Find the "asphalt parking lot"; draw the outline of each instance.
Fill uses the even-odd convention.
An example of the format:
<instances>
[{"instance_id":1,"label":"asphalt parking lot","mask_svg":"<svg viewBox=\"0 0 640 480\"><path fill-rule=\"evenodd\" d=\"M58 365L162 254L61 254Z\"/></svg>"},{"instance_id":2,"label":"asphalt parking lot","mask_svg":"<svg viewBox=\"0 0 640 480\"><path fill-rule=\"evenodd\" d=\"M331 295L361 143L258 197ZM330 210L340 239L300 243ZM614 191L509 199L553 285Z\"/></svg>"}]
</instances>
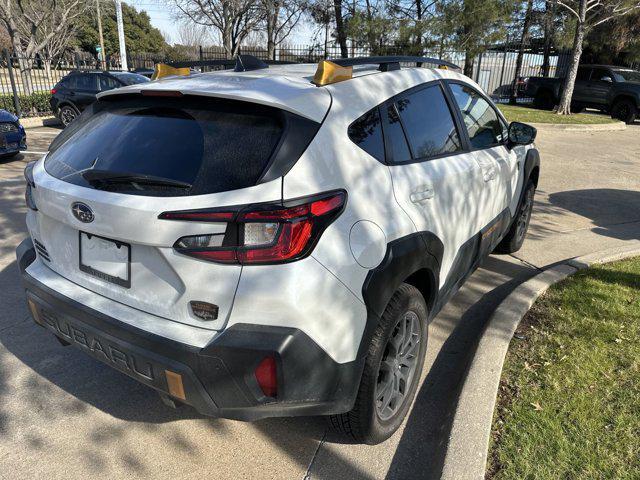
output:
<instances>
[{"instance_id":1,"label":"asphalt parking lot","mask_svg":"<svg viewBox=\"0 0 640 480\"><path fill-rule=\"evenodd\" d=\"M37 159L60 130L45 127L28 130L28 153L0 163L0 478L151 478L286 479L374 479L438 478L446 445L456 396L478 336L491 310L518 282L536 273L538 269L560 260L637 240L640 234L640 124L619 132L541 132L538 142L543 164L538 194L529 235L522 250L514 256L491 256L431 324L424 377L406 424L388 441L375 447L350 444L328 431L322 418L271 419L250 423L204 418L188 406L174 411L165 407L153 391L72 348L65 348L29 319L19 278L13 249L25 235L22 169L27 161Z\"/></svg>"}]
</instances>

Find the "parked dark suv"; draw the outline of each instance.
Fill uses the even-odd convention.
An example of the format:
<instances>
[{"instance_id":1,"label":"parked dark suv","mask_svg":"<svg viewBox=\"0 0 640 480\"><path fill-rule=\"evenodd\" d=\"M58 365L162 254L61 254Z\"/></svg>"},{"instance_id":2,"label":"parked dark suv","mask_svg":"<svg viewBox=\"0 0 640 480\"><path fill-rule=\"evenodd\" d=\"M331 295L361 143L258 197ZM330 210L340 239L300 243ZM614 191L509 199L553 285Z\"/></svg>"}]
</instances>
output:
<instances>
[{"instance_id":1,"label":"parked dark suv","mask_svg":"<svg viewBox=\"0 0 640 480\"><path fill-rule=\"evenodd\" d=\"M113 72L95 71L73 71L56 84L51 91L52 97L50 101L53 112L58 117L65 127L75 119L85 108L96 100L96 95L100 92L134 84L148 82L149 78L136 73L111 71Z\"/></svg>"}]
</instances>

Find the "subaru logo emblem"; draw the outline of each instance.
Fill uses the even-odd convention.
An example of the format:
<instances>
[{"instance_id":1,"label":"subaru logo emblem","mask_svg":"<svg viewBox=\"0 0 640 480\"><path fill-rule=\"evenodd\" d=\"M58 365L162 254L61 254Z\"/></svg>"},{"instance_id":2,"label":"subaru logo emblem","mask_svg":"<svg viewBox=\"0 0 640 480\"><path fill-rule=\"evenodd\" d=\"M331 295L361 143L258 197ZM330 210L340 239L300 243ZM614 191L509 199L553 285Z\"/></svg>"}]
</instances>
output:
<instances>
[{"instance_id":1,"label":"subaru logo emblem","mask_svg":"<svg viewBox=\"0 0 640 480\"><path fill-rule=\"evenodd\" d=\"M83 203L79 202L74 202L71 207L72 212L75 218L84 223L89 223L94 220L94 216L93 212L90 207Z\"/></svg>"}]
</instances>

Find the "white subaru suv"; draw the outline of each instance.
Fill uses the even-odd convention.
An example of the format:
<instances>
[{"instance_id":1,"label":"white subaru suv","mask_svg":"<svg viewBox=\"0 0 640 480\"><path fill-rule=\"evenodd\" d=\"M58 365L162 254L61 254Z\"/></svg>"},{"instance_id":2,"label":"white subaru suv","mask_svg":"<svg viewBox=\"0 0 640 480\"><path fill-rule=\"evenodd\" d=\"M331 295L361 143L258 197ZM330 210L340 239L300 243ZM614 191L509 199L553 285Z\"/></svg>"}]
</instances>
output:
<instances>
[{"instance_id":1,"label":"white subaru suv","mask_svg":"<svg viewBox=\"0 0 640 480\"><path fill-rule=\"evenodd\" d=\"M185 403L208 415L247 421L273 416L328 415L333 425L358 441L374 444L385 440L398 428L411 405L423 367L429 323L488 253L518 251L527 230L539 173L539 154L532 144L536 129L520 123L509 124L475 82L451 69L447 62L421 57L378 57L325 61L318 65L266 65L245 56L234 70L171 77L102 93L96 102L54 140L46 156L25 169L28 237L16 249L30 311L36 323L52 332L65 345L70 344L156 390L167 404Z\"/></svg>"}]
</instances>

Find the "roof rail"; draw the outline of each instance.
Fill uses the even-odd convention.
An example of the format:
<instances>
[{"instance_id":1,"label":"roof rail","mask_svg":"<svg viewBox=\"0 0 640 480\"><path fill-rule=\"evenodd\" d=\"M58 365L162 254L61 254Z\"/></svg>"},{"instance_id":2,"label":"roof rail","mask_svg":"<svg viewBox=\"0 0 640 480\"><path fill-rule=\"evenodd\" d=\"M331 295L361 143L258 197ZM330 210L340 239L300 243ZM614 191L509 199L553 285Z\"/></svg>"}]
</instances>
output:
<instances>
[{"instance_id":1,"label":"roof rail","mask_svg":"<svg viewBox=\"0 0 640 480\"><path fill-rule=\"evenodd\" d=\"M228 69L233 68L237 72L249 71L268 68L271 65L278 65L291 64L295 62L268 60L262 60L252 55L238 55L233 59L207 60L193 60L169 62L168 65L175 68L182 68L201 67L212 66L223 67L223 69Z\"/></svg>"},{"instance_id":2,"label":"roof rail","mask_svg":"<svg viewBox=\"0 0 640 480\"><path fill-rule=\"evenodd\" d=\"M374 56L372 57L363 57L340 59L330 59L330 61L340 66L344 67L364 65L378 65L378 70L383 72L396 70L400 70L400 63L414 63L420 68L424 63L453 69L460 70L460 67L450 62L432 57L408 56Z\"/></svg>"}]
</instances>

